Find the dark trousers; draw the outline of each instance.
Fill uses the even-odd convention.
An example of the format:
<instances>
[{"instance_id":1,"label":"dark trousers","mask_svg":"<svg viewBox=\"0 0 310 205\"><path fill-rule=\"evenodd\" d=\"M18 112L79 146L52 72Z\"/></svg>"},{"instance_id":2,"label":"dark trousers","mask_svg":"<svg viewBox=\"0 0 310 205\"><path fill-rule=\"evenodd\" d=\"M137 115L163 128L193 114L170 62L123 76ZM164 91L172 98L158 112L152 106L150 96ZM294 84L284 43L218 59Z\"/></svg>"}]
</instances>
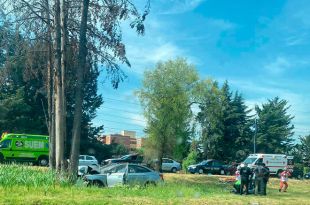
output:
<instances>
[{"instance_id":1,"label":"dark trousers","mask_svg":"<svg viewBox=\"0 0 310 205\"><path fill-rule=\"evenodd\" d=\"M269 179L265 179L263 180L264 186L263 185L264 190L263 188L263 193L261 194L266 195L266 191L268 180Z\"/></svg>"},{"instance_id":2,"label":"dark trousers","mask_svg":"<svg viewBox=\"0 0 310 205\"><path fill-rule=\"evenodd\" d=\"M246 189L245 193L248 194L249 180L247 179L243 179L241 178L240 193L241 194L243 194L244 185L246 188Z\"/></svg>"},{"instance_id":3,"label":"dark trousers","mask_svg":"<svg viewBox=\"0 0 310 205\"><path fill-rule=\"evenodd\" d=\"M256 178L255 181L255 194L265 195L266 191L265 180L262 178Z\"/></svg>"}]
</instances>

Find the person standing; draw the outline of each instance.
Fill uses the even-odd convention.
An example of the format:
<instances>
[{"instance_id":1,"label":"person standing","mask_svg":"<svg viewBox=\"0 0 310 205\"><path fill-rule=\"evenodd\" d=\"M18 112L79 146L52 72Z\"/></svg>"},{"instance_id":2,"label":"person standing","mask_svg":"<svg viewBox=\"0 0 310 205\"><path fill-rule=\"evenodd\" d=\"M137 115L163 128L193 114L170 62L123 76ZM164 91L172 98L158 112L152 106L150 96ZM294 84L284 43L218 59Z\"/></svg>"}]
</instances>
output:
<instances>
[{"instance_id":1,"label":"person standing","mask_svg":"<svg viewBox=\"0 0 310 205\"><path fill-rule=\"evenodd\" d=\"M266 195L267 184L269 180L270 175L270 171L268 167L267 167L265 163L262 163L263 168L265 169L264 172L265 172L264 174L263 181L264 185L263 188L264 188L262 192L263 195Z\"/></svg>"},{"instance_id":2,"label":"person standing","mask_svg":"<svg viewBox=\"0 0 310 205\"><path fill-rule=\"evenodd\" d=\"M244 185L246 189L245 193L246 195L248 194L249 186L249 181L251 174L252 176L252 172L251 170L247 165L246 163L242 164L241 165L240 174L241 178L240 193L241 196L243 193Z\"/></svg>"},{"instance_id":3,"label":"person standing","mask_svg":"<svg viewBox=\"0 0 310 205\"><path fill-rule=\"evenodd\" d=\"M265 186L264 179L265 173L266 175L267 170L268 169L264 168L262 163L260 163L255 169L254 171L255 175L255 194L264 195L264 191L266 187Z\"/></svg>"},{"instance_id":4,"label":"person standing","mask_svg":"<svg viewBox=\"0 0 310 205\"><path fill-rule=\"evenodd\" d=\"M281 171L280 178L280 187L279 192L286 192L286 191L288 187L288 177L292 175L291 174L288 169L287 167L282 173Z\"/></svg>"}]
</instances>

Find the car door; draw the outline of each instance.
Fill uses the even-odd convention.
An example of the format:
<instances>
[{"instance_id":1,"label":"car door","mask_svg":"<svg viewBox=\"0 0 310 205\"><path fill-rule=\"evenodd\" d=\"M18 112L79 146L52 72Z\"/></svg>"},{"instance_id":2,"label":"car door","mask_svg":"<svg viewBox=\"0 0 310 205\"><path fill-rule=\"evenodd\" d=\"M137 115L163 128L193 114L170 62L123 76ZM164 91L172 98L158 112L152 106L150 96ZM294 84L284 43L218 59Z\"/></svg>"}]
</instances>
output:
<instances>
[{"instance_id":1,"label":"car door","mask_svg":"<svg viewBox=\"0 0 310 205\"><path fill-rule=\"evenodd\" d=\"M123 185L125 182L125 175L128 169L128 165L126 164L121 164L117 166L116 165L114 169L110 170L107 174L107 186L109 187L113 187L119 185Z\"/></svg>"},{"instance_id":2,"label":"car door","mask_svg":"<svg viewBox=\"0 0 310 205\"><path fill-rule=\"evenodd\" d=\"M84 155L80 155L79 158L79 166L83 166L87 165L85 160L85 156Z\"/></svg>"},{"instance_id":3,"label":"car door","mask_svg":"<svg viewBox=\"0 0 310 205\"><path fill-rule=\"evenodd\" d=\"M150 171L150 170L141 166L137 165L129 165L128 167L128 171L126 175L126 180L125 180L128 185L144 185L146 184L148 180L147 179L147 175Z\"/></svg>"},{"instance_id":4,"label":"car door","mask_svg":"<svg viewBox=\"0 0 310 205\"><path fill-rule=\"evenodd\" d=\"M171 168L172 164L172 160L167 159L163 159L162 162L162 170L165 171L170 171L172 167Z\"/></svg>"},{"instance_id":5,"label":"car door","mask_svg":"<svg viewBox=\"0 0 310 205\"><path fill-rule=\"evenodd\" d=\"M11 148L12 140L10 139L5 139L7 140L3 140L0 145L0 150L3 155L6 159L12 159L13 151L12 153Z\"/></svg>"},{"instance_id":6,"label":"car door","mask_svg":"<svg viewBox=\"0 0 310 205\"><path fill-rule=\"evenodd\" d=\"M93 165L97 165L97 160L95 160L93 156L86 156L86 163L88 166Z\"/></svg>"},{"instance_id":7,"label":"car door","mask_svg":"<svg viewBox=\"0 0 310 205\"><path fill-rule=\"evenodd\" d=\"M212 164L212 174L220 174L220 171L222 167L222 163L218 161L213 161Z\"/></svg>"},{"instance_id":8,"label":"car door","mask_svg":"<svg viewBox=\"0 0 310 205\"><path fill-rule=\"evenodd\" d=\"M212 161L207 161L204 165L203 167L204 171L204 173L212 173Z\"/></svg>"}]
</instances>

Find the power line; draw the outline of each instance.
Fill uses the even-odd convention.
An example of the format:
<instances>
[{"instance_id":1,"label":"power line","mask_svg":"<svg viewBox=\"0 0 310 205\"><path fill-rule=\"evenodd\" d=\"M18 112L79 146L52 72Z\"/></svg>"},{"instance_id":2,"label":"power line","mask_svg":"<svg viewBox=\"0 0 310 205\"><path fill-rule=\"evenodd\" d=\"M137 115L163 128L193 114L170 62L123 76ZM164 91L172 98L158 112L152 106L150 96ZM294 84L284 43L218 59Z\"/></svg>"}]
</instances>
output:
<instances>
[{"instance_id":1,"label":"power line","mask_svg":"<svg viewBox=\"0 0 310 205\"><path fill-rule=\"evenodd\" d=\"M106 108L107 109L120 111L133 114L140 114L142 113L128 111L126 110L115 108L111 107L101 106L101 108ZM101 110L97 111L98 112Z\"/></svg>"},{"instance_id":2,"label":"power line","mask_svg":"<svg viewBox=\"0 0 310 205\"><path fill-rule=\"evenodd\" d=\"M103 97L103 99L107 99L108 100L121 102L126 103L134 104L135 105L139 105L140 107L141 104L128 101L124 100L117 99L105 97Z\"/></svg>"},{"instance_id":3,"label":"power line","mask_svg":"<svg viewBox=\"0 0 310 205\"><path fill-rule=\"evenodd\" d=\"M144 126L139 125L131 123L121 122L109 120L102 120L105 121L115 123L121 124L125 124L132 125L138 127L144 128Z\"/></svg>"},{"instance_id":4,"label":"power line","mask_svg":"<svg viewBox=\"0 0 310 205\"><path fill-rule=\"evenodd\" d=\"M141 122L145 122L145 123L148 121L136 119L127 117L120 116L109 114L104 114L104 115L113 117L118 118L127 119ZM103 118L98 118L97 116L97 119L102 120L106 120Z\"/></svg>"}]
</instances>

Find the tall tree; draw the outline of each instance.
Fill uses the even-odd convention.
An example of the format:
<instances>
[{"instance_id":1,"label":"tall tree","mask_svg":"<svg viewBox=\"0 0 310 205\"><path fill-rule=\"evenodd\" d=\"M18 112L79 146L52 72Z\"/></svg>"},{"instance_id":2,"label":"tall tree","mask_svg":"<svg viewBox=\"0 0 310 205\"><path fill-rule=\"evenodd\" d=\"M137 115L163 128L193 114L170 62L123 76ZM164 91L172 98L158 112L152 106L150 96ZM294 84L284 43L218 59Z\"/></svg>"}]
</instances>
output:
<instances>
[{"instance_id":1,"label":"tall tree","mask_svg":"<svg viewBox=\"0 0 310 205\"><path fill-rule=\"evenodd\" d=\"M137 93L138 96L144 109L144 115L147 120L147 126L146 131L148 136L147 145L147 154L158 157L159 162L159 166L161 166L161 161L164 156L172 156L177 159L181 160L186 157L189 146L188 140L190 135L190 122L192 114L190 107L191 101L192 89L196 84L198 79L198 75L193 65L189 65L184 59L175 59L163 63L161 62L156 65L155 70L144 72L143 86Z\"/></svg>"},{"instance_id":2,"label":"tall tree","mask_svg":"<svg viewBox=\"0 0 310 205\"><path fill-rule=\"evenodd\" d=\"M223 148L223 119L222 98L222 94L217 82L210 80L206 80L201 83L202 88L200 91L199 108L200 110L197 115L197 120L201 127L201 140L203 148L203 158L210 158L221 159L225 150Z\"/></svg>"},{"instance_id":3,"label":"tall tree","mask_svg":"<svg viewBox=\"0 0 310 205\"><path fill-rule=\"evenodd\" d=\"M240 160L244 159L250 152L250 148L251 142L253 135L250 128L251 128L252 123L251 119L249 115L250 111L245 104L241 94L236 91L234 94L231 92L227 81L225 81L222 87L222 93L223 97L222 99L223 121L223 146L225 151L223 154L222 159L229 161Z\"/></svg>"},{"instance_id":4,"label":"tall tree","mask_svg":"<svg viewBox=\"0 0 310 205\"><path fill-rule=\"evenodd\" d=\"M304 160L308 162L309 165L310 163L310 135L306 135L308 136L300 137L300 149L301 147L300 151L302 152L302 156Z\"/></svg>"},{"instance_id":5,"label":"tall tree","mask_svg":"<svg viewBox=\"0 0 310 205\"><path fill-rule=\"evenodd\" d=\"M288 106L288 102L286 100L282 100L277 97L273 99L267 101L269 102L262 104L262 107L256 106L255 108L258 117L257 130L257 151L265 153L287 153L290 144L292 140L294 125L291 124L291 121L294 117L287 113L290 106Z\"/></svg>"}]
</instances>

